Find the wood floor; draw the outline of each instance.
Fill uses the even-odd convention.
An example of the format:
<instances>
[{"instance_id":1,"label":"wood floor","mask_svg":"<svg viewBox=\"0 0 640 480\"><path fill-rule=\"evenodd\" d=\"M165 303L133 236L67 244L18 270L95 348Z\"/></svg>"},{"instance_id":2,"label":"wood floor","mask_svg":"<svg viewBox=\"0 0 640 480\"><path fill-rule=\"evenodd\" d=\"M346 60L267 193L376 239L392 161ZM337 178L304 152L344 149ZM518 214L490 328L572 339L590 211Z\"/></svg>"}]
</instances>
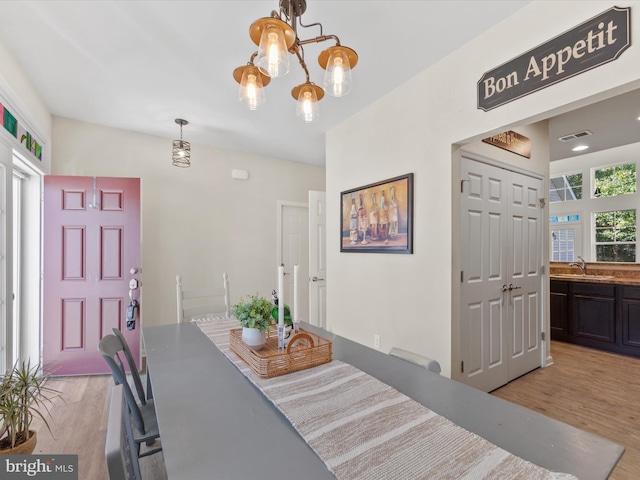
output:
<instances>
[{"instance_id":1,"label":"wood floor","mask_svg":"<svg viewBox=\"0 0 640 480\"><path fill-rule=\"evenodd\" d=\"M608 439L625 447L626 451L610 478L614 480L638 480L640 474L640 360L553 341L551 347L555 365L529 373L492 393L497 396ZM79 479L108 480L104 458L104 445L112 379L106 376L92 376L66 377L52 380L52 385L62 391L66 402L57 401L51 412L55 421L52 426L54 438L43 425L38 428L38 444L34 453L67 453L79 455ZM167 478L161 453L140 459L143 480L162 480Z\"/></svg>"},{"instance_id":2,"label":"wood floor","mask_svg":"<svg viewBox=\"0 0 640 480\"><path fill-rule=\"evenodd\" d=\"M493 392L494 395L610 440L624 447L625 452L609 479L614 480L636 480L640 478L640 360L561 342L551 342L551 349L554 365L534 371Z\"/></svg>"},{"instance_id":3,"label":"wood floor","mask_svg":"<svg viewBox=\"0 0 640 480\"><path fill-rule=\"evenodd\" d=\"M41 422L33 422L39 436L34 454L78 454L78 479L83 480L109 480L104 457L104 451L111 390L113 384L112 375L98 375L93 376L59 377L51 380L50 386L60 391L64 400L56 400L51 412L54 421L50 423L53 436ZM166 474L163 461L162 452L150 456L141 458L139 462L143 480L166 480ZM160 444L154 444L149 448L153 448ZM144 444L143 450L147 448Z\"/></svg>"}]
</instances>

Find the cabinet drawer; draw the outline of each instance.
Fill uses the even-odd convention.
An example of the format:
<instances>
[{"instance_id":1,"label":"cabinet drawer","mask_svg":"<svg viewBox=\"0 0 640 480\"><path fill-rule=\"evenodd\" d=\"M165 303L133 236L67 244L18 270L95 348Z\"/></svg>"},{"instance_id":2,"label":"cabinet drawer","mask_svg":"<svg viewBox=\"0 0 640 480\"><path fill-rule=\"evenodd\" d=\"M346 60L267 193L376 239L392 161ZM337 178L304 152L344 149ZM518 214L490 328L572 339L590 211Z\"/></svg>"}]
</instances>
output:
<instances>
[{"instance_id":1,"label":"cabinet drawer","mask_svg":"<svg viewBox=\"0 0 640 480\"><path fill-rule=\"evenodd\" d=\"M609 284L588 283L574 282L573 286L573 290L574 294L579 295L585 295L601 297L615 297L615 285Z\"/></svg>"},{"instance_id":2,"label":"cabinet drawer","mask_svg":"<svg viewBox=\"0 0 640 480\"><path fill-rule=\"evenodd\" d=\"M640 287L636 286L624 285L622 285L622 297L626 299L640 300Z\"/></svg>"},{"instance_id":3,"label":"cabinet drawer","mask_svg":"<svg viewBox=\"0 0 640 480\"><path fill-rule=\"evenodd\" d=\"M550 291L556 293L568 293L569 286L569 282L563 281L551 280L550 283Z\"/></svg>"}]
</instances>

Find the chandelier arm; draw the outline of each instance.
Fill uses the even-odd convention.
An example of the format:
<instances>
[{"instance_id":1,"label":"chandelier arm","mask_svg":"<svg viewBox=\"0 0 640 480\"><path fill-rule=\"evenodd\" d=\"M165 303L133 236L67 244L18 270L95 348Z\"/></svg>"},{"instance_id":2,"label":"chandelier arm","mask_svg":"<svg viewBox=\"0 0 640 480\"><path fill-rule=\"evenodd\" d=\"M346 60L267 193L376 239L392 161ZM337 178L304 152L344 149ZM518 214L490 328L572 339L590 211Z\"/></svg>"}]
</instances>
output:
<instances>
[{"instance_id":1,"label":"chandelier arm","mask_svg":"<svg viewBox=\"0 0 640 480\"><path fill-rule=\"evenodd\" d=\"M320 30L320 36L323 36L323 27L321 23L320 22L316 22L308 25L303 24L301 20L301 17L299 17L299 25L304 28L310 28L315 26L319 26Z\"/></svg>"},{"instance_id":2,"label":"chandelier arm","mask_svg":"<svg viewBox=\"0 0 640 480\"><path fill-rule=\"evenodd\" d=\"M304 45L312 43L318 43L330 40L335 40L337 46L341 46L339 38L335 35L323 35L317 37L305 40L299 40L296 42L300 45Z\"/></svg>"},{"instance_id":3,"label":"chandelier arm","mask_svg":"<svg viewBox=\"0 0 640 480\"><path fill-rule=\"evenodd\" d=\"M306 75L306 82L310 84L310 77L309 72L303 57L298 50L295 55L299 58L298 59L300 64L304 71Z\"/></svg>"}]
</instances>

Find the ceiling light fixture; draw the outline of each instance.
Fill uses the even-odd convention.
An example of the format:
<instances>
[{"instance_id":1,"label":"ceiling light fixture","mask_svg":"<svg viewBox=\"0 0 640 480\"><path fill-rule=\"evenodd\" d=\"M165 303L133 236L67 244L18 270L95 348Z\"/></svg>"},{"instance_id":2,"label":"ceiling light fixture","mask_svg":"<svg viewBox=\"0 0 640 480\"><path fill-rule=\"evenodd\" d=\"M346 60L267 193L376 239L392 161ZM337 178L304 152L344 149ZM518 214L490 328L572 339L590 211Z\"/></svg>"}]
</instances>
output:
<instances>
[{"instance_id":1,"label":"ceiling light fixture","mask_svg":"<svg viewBox=\"0 0 640 480\"><path fill-rule=\"evenodd\" d=\"M572 151L576 152L583 151L589 148L589 146L585 145L579 145L573 148L572 147Z\"/></svg>"},{"instance_id":2,"label":"ceiling light fixture","mask_svg":"<svg viewBox=\"0 0 640 480\"><path fill-rule=\"evenodd\" d=\"M190 143L182 140L183 136L182 127L190 122L183 119L177 118L174 122L180 125L180 140L174 140L173 143L172 155L173 165L178 167L185 168L190 167Z\"/></svg>"},{"instance_id":3,"label":"ceiling light fixture","mask_svg":"<svg viewBox=\"0 0 640 480\"><path fill-rule=\"evenodd\" d=\"M272 11L270 17L260 18L250 26L249 34L254 43L258 46L258 51L253 54L247 65L236 68L233 73L234 79L240 84L239 99L249 110L256 110L265 103L264 89L272 78L282 77L288 73L290 68L289 53L296 56L300 65L306 74L306 82L293 88L291 94L297 102L297 118L304 122L312 122L319 117L318 103L324 96L325 91L336 98L345 95L351 90L352 81L351 70L357 64L358 58L357 53L350 48L341 45L338 37L334 35L324 35L322 25L318 22L306 26L299 20L307 8L306 0L279 0L280 12ZM304 59L303 45L323 42L331 40L335 41L336 45L323 50L318 57L319 64L325 70L324 89L310 81L309 71ZM297 26L305 28L317 26L320 30L320 36L302 40L298 36Z\"/></svg>"}]
</instances>

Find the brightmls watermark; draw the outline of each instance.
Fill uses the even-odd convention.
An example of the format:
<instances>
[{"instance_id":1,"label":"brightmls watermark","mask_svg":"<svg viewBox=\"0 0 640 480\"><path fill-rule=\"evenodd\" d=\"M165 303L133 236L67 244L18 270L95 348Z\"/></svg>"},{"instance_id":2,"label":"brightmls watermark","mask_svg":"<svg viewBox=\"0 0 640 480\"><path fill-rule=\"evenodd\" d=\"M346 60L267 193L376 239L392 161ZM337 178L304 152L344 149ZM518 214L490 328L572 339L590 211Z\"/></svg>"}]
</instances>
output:
<instances>
[{"instance_id":1,"label":"brightmls watermark","mask_svg":"<svg viewBox=\"0 0 640 480\"><path fill-rule=\"evenodd\" d=\"M0 455L0 478L9 480L30 479L65 480L78 480L78 455Z\"/></svg>"}]
</instances>

